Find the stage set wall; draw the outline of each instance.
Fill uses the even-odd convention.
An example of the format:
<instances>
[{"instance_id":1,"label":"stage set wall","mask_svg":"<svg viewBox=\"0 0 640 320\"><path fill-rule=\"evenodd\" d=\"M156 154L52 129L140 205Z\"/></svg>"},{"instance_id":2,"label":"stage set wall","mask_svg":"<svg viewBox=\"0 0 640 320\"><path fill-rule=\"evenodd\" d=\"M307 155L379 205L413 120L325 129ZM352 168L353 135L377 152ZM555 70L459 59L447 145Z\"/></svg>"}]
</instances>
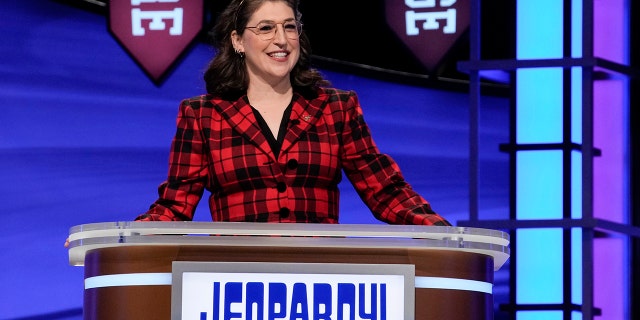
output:
<instances>
[{"instance_id":1,"label":"stage set wall","mask_svg":"<svg viewBox=\"0 0 640 320\"><path fill-rule=\"evenodd\" d=\"M163 84L155 86L109 34L105 16L47 0L19 1L0 1L0 171L4 182L0 186L0 202L4 204L4 231L0 234L3 271L0 275L0 319L81 319L83 292L83 269L69 265L64 242L70 226L96 222L130 220L145 210L155 198L157 185L166 177L169 144L174 132L178 104L181 99L203 93L202 72L213 52L205 45L197 44L190 49ZM365 77L333 70L322 70L336 87L356 90L363 106L365 117L380 148L398 161L408 181L433 204L434 209L455 223L469 219L469 92L440 90ZM476 145L478 151L477 208L480 219L508 219L510 215L510 187L509 154L499 150L500 145L509 142L510 100L504 97L482 95ZM341 186L341 223L377 223L349 185L344 182ZM496 273L494 292L497 320L509 316L499 306L509 303L509 265ZM196 212L196 220L211 221L204 201ZM600 306L624 304L626 296L620 301L595 300ZM597 257L599 261L609 261L609 257ZM596 272L608 273L596 267Z\"/></svg>"},{"instance_id":2,"label":"stage set wall","mask_svg":"<svg viewBox=\"0 0 640 320\"><path fill-rule=\"evenodd\" d=\"M486 71L501 71L509 73L514 93L511 108L509 142L501 145L501 150L510 154L511 195L509 220L484 219L475 207L476 179L471 175L470 221L460 221L464 225L511 229L513 251L510 260L510 302L500 307L510 313L510 319L526 320L539 319L636 319L637 311L630 304L634 268L630 262L631 240L640 238L640 229L632 224L630 193L634 185L630 172L636 165L630 162L630 125L629 118L632 81L640 75L637 68L631 66L633 30L630 26L634 12L629 1L567 0L515 1L514 20L515 35L514 58L501 60L483 59L480 49L483 42L478 31L482 26L480 15L482 0L473 0L472 5L471 59L460 64L461 69L469 71L472 80L470 86L472 120L482 110L482 103L477 98L478 78ZM472 143L476 138L472 130Z\"/></svg>"}]
</instances>

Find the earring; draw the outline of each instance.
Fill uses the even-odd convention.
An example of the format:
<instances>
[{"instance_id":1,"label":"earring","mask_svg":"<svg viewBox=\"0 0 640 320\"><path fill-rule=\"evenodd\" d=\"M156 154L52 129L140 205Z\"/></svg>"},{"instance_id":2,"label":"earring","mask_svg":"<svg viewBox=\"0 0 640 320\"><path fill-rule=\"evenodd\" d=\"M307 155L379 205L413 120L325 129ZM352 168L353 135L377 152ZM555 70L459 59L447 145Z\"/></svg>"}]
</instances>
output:
<instances>
[{"instance_id":1,"label":"earring","mask_svg":"<svg viewBox=\"0 0 640 320\"><path fill-rule=\"evenodd\" d=\"M239 51L241 50L235 49L235 53L241 57L239 58L244 58L244 52Z\"/></svg>"}]
</instances>

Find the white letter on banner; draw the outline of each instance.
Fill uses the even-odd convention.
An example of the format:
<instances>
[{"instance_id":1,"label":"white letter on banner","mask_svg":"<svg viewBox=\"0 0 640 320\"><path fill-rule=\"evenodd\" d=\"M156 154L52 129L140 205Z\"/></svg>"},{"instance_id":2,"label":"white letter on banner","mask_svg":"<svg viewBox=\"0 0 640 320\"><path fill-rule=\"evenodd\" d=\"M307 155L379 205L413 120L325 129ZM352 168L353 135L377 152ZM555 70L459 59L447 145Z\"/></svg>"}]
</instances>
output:
<instances>
[{"instance_id":1,"label":"white letter on banner","mask_svg":"<svg viewBox=\"0 0 640 320\"><path fill-rule=\"evenodd\" d=\"M173 20L173 26L169 29L169 34L174 36L182 34L183 14L183 8L176 8L171 11L145 11L135 8L131 10L132 18L132 35L137 36L145 36L145 30L142 26L142 20L147 19L152 20L149 25L149 29L154 30L165 30L166 24L162 21L165 19Z\"/></svg>"},{"instance_id":2,"label":"white letter on banner","mask_svg":"<svg viewBox=\"0 0 640 320\"><path fill-rule=\"evenodd\" d=\"M131 0L131 5L137 6L141 4L142 3L173 3L181 1L179 0Z\"/></svg>"},{"instance_id":3,"label":"white letter on banner","mask_svg":"<svg viewBox=\"0 0 640 320\"><path fill-rule=\"evenodd\" d=\"M405 4L409 7L414 8L433 8L436 6L435 1L437 0L405 0ZM456 3L457 0L440 0L440 6L443 7L449 7Z\"/></svg>"},{"instance_id":4,"label":"white letter on banner","mask_svg":"<svg viewBox=\"0 0 640 320\"><path fill-rule=\"evenodd\" d=\"M410 36L419 34L419 30L416 26L416 22L422 20L426 21L422 25L422 30L438 30L440 27L440 23L436 20L441 19L446 19L446 24L443 28L443 33L450 34L456 32L456 9L449 9L444 12L427 12L417 13L414 11L408 11L405 13L406 29L406 34Z\"/></svg>"},{"instance_id":5,"label":"white letter on banner","mask_svg":"<svg viewBox=\"0 0 640 320\"><path fill-rule=\"evenodd\" d=\"M456 3L457 0L441 0L440 2L440 6L443 7L449 7Z\"/></svg>"},{"instance_id":6,"label":"white letter on banner","mask_svg":"<svg viewBox=\"0 0 640 320\"><path fill-rule=\"evenodd\" d=\"M411 8L432 8L436 6L435 1L437 0L405 0L405 4Z\"/></svg>"}]
</instances>

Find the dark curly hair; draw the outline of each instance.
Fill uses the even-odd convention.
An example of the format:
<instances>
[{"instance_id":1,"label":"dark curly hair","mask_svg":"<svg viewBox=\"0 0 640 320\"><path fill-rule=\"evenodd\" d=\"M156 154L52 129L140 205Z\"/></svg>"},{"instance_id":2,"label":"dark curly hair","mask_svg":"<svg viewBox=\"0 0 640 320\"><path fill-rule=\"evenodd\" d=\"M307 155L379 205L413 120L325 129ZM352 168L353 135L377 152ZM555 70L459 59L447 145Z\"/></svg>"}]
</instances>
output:
<instances>
[{"instance_id":1,"label":"dark curly hair","mask_svg":"<svg viewBox=\"0 0 640 320\"><path fill-rule=\"evenodd\" d=\"M204 75L207 93L231 99L237 98L246 93L248 86L248 75L246 70L244 57L236 53L232 45L231 36L232 31L236 30L241 36L244 32L246 25L252 14L266 1L282 1L292 8L298 21L301 21L301 14L298 8L298 0L232 0L218 18L210 34L215 52L214 58L210 61ZM302 93L311 93L316 91L318 87L331 85L329 81L325 79L319 71L311 67L311 46L308 38L303 31L299 37L300 49L300 56L290 75L292 85L294 89Z\"/></svg>"}]
</instances>

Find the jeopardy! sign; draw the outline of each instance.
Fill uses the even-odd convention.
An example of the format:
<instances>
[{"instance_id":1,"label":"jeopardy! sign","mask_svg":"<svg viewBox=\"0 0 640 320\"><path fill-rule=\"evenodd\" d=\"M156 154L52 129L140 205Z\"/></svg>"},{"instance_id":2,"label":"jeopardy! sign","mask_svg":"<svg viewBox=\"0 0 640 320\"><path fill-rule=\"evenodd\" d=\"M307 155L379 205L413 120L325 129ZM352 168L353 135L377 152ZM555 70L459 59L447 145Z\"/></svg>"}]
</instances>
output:
<instances>
[{"instance_id":1,"label":"jeopardy! sign","mask_svg":"<svg viewBox=\"0 0 640 320\"><path fill-rule=\"evenodd\" d=\"M109 0L109 31L126 50L129 54L153 81L154 83L159 84L166 74L195 38L202 28L203 24L203 0Z\"/></svg>"},{"instance_id":2,"label":"jeopardy! sign","mask_svg":"<svg viewBox=\"0 0 640 320\"><path fill-rule=\"evenodd\" d=\"M173 262L172 300L172 320L231 320L235 319L258 320L389 320L414 319L415 266L411 265L317 264L297 263L254 263L202 262Z\"/></svg>"},{"instance_id":3,"label":"jeopardy! sign","mask_svg":"<svg viewBox=\"0 0 640 320\"><path fill-rule=\"evenodd\" d=\"M385 12L387 23L396 35L413 53L416 58L428 69L434 70L468 28L470 23L470 0L385 0Z\"/></svg>"}]
</instances>

